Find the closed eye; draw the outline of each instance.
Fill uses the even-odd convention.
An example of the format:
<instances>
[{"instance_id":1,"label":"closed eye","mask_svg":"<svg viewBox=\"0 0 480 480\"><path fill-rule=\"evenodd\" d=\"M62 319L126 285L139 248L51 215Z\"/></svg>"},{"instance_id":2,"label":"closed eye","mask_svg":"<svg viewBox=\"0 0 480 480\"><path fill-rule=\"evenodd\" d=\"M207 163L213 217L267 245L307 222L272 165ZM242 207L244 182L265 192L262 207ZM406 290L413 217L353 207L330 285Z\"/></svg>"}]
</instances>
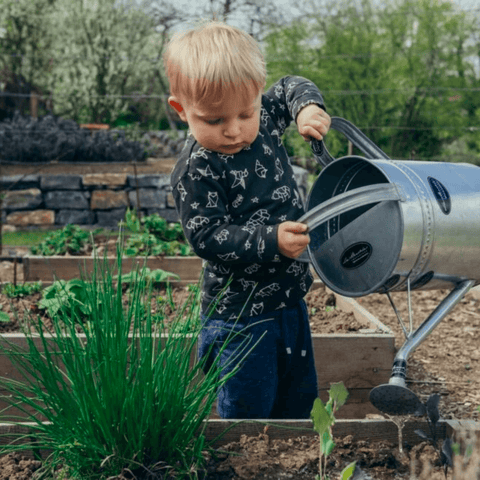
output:
<instances>
[{"instance_id":1,"label":"closed eye","mask_svg":"<svg viewBox=\"0 0 480 480\"><path fill-rule=\"evenodd\" d=\"M222 121L222 119L218 118L220 119L206 120L204 122L210 125L219 125ZM251 118L252 115L248 114L244 114L240 115L241 120L242 119L247 119Z\"/></svg>"}]
</instances>

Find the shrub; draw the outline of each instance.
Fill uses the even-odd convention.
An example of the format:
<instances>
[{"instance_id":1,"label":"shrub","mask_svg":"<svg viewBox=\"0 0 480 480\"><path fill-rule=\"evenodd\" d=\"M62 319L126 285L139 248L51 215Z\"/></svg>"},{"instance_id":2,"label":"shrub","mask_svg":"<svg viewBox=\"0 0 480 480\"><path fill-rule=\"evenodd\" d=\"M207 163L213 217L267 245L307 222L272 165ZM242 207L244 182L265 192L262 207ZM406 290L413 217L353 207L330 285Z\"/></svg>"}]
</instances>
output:
<instances>
[{"instance_id":1,"label":"shrub","mask_svg":"<svg viewBox=\"0 0 480 480\"><path fill-rule=\"evenodd\" d=\"M125 131L119 130L114 132L102 131L92 134L88 131L80 128L76 122L48 115L38 119L21 116L17 111L13 118L0 123L0 158L7 162L22 163L42 163L55 161L64 162L127 162L144 160L147 155L146 146L138 141L130 141L125 138Z\"/></svg>"}]
</instances>

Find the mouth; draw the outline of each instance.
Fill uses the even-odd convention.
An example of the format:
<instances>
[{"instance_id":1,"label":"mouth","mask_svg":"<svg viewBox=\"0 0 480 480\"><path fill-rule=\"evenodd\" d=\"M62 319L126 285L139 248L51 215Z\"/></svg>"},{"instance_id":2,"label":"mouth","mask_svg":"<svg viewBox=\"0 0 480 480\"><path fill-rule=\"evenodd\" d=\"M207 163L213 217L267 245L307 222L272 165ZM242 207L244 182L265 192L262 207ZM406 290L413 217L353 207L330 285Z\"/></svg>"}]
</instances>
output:
<instances>
[{"instance_id":1,"label":"mouth","mask_svg":"<svg viewBox=\"0 0 480 480\"><path fill-rule=\"evenodd\" d=\"M245 146L244 145L244 143L237 143L239 144L229 145L224 146L224 148L231 149L235 149L241 147Z\"/></svg>"}]
</instances>

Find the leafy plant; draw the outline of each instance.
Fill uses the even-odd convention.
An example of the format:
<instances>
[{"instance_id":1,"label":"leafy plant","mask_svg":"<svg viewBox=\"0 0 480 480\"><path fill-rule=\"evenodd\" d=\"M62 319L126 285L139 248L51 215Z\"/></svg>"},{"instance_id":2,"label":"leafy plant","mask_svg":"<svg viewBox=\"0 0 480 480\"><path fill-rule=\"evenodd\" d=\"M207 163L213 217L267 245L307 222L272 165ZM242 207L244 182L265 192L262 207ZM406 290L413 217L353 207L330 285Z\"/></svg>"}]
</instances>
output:
<instances>
[{"instance_id":1,"label":"leafy plant","mask_svg":"<svg viewBox=\"0 0 480 480\"><path fill-rule=\"evenodd\" d=\"M40 255L45 256L60 255L68 253L73 255L83 253L91 235L87 230L83 229L76 225L68 224L63 229L57 230L49 234L45 240L35 246L30 247L30 250L33 255ZM92 233L93 236L100 231L100 229L96 229Z\"/></svg>"},{"instance_id":2,"label":"leafy plant","mask_svg":"<svg viewBox=\"0 0 480 480\"><path fill-rule=\"evenodd\" d=\"M140 220L134 210L127 209L125 216L125 221L120 223L120 227L124 226L133 233L127 238L125 248L125 254L128 256L140 256L159 255L174 256L178 255L183 256L188 256L194 254L190 246L186 241L181 224L168 222L157 214L154 214L144 217Z\"/></svg>"},{"instance_id":3,"label":"leafy plant","mask_svg":"<svg viewBox=\"0 0 480 480\"><path fill-rule=\"evenodd\" d=\"M42 298L39 303L39 307L47 310L49 315L52 319L61 312L67 313L71 314L74 318L84 319L90 317L93 311L88 302L88 283L80 279L72 279L68 281L62 280L57 280L50 286L45 288L42 293Z\"/></svg>"},{"instance_id":4,"label":"leafy plant","mask_svg":"<svg viewBox=\"0 0 480 480\"><path fill-rule=\"evenodd\" d=\"M36 327L38 335L25 328L27 349L9 343L0 347L23 375L23 382L3 378L0 383L11 395L6 397L11 404L23 411L32 423L29 438L22 434L17 435L19 442L14 441L1 447L0 454L23 450L48 450L52 452L45 462L41 473L53 472L61 465L68 466L67 478L104 480L118 475L133 478L163 478L179 475L190 476L203 467L205 459L201 452L211 447L205 442L206 422L219 388L236 373L238 366L222 378L218 361L203 375L204 361L192 364L191 360L195 355L198 333L191 333L190 323L197 321L193 307L185 305L184 312L191 314L177 323L175 335L161 336L163 325L153 326L149 303L142 300L151 296L145 276L141 273L130 286L131 293L127 306L122 303L122 252L118 246L117 257L118 281L114 281L108 262L96 268L90 280L84 283L85 303L95 319L90 328L82 327L80 336L74 312L67 309L59 309L50 331L39 316L30 320ZM246 336L239 357L244 358L250 351L250 340Z\"/></svg>"},{"instance_id":5,"label":"leafy plant","mask_svg":"<svg viewBox=\"0 0 480 480\"><path fill-rule=\"evenodd\" d=\"M1 311L3 307L3 305L0 305L0 322L5 323L6 323L10 322L10 318L8 314L4 312Z\"/></svg>"},{"instance_id":6,"label":"leafy plant","mask_svg":"<svg viewBox=\"0 0 480 480\"><path fill-rule=\"evenodd\" d=\"M311 418L314 425L314 429L319 435L320 448L319 459L319 467L320 475L316 475L316 480L330 480L329 476L325 474L328 457L335 446L333 439L332 428L335 422L335 413L345 402L348 397L348 392L342 382L332 384L329 393L329 399L326 406L319 397L315 401L311 413ZM342 480L348 480L352 476L355 469L355 461L346 467L342 472Z\"/></svg>"},{"instance_id":7,"label":"leafy plant","mask_svg":"<svg viewBox=\"0 0 480 480\"><path fill-rule=\"evenodd\" d=\"M128 273L123 274L120 278L118 274L113 277L116 281L119 277L122 283L131 284L141 280L146 282L148 287L151 283L153 285L161 283L167 281L172 277L177 280L180 280L180 278L177 274L160 269L156 269L152 271L149 267L144 267L141 271L133 270Z\"/></svg>"},{"instance_id":8,"label":"leafy plant","mask_svg":"<svg viewBox=\"0 0 480 480\"><path fill-rule=\"evenodd\" d=\"M40 292L42 288L42 282L34 282L30 283L26 283L14 285L13 283L5 283L2 289L2 294L3 294L10 298L16 298L21 297L28 296L34 293Z\"/></svg>"},{"instance_id":9,"label":"leafy plant","mask_svg":"<svg viewBox=\"0 0 480 480\"><path fill-rule=\"evenodd\" d=\"M445 478L447 477L448 466L453 467L453 458L452 441L449 437L445 439L442 445L441 451L439 451L437 446L438 440L436 427L440 417L439 409L438 408L440 397L437 393L430 395L425 404L425 408L427 416L427 421L429 429L429 434L420 429L416 429L415 433L425 440L430 441L440 457L440 460L444 468Z\"/></svg>"}]
</instances>

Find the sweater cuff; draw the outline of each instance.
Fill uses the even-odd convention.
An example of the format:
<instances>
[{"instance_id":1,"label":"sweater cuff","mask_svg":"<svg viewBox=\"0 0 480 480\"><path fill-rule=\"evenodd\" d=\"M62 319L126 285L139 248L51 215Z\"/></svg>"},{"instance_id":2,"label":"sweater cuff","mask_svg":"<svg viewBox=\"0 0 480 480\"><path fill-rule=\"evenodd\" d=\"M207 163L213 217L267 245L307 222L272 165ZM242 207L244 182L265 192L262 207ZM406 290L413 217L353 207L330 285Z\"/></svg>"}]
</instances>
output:
<instances>
[{"instance_id":1,"label":"sweater cuff","mask_svg":"<svg viewBox=\"0 0 480 480\"><path fill-rule=\"evenodd\" d=\"M306 100L298 105L299 104L295 104L293 107L293 118L295 119L295 123L296 123L298 114L299 114L302 109L307 106L312 104L316 104L319 108L321 108L325 111L327 110L326 109L324 105L320 103L318 102L320 101L313 99L309 99L311 100Z\"/></svg>"}]
</instances>

